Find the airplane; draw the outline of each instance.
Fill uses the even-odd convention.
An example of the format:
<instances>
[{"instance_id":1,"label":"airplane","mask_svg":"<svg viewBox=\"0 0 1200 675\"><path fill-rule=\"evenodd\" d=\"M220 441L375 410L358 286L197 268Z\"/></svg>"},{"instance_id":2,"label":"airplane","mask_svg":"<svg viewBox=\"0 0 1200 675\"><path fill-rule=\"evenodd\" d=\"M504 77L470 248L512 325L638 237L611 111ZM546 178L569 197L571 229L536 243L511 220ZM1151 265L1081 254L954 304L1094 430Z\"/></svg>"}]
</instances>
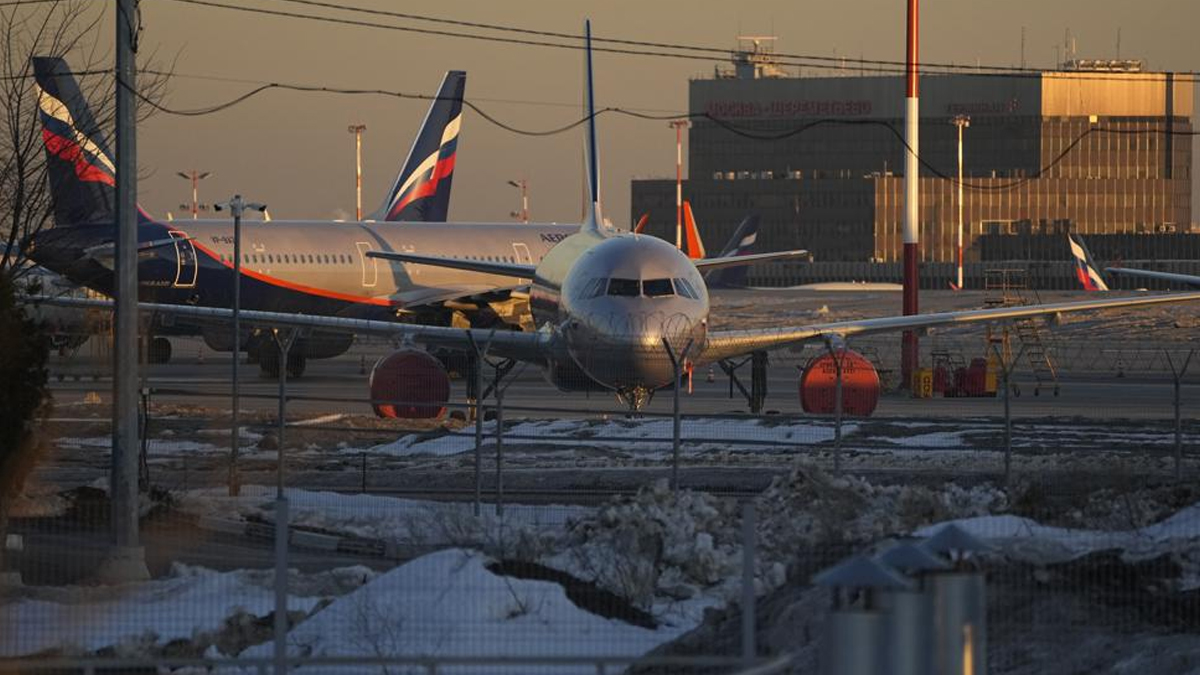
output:
<instances>
[{"instance_id":1,"label":"airplane","mask_svg":"<svg viewBox=\"0 0 1200 675\"><path fill-rule=\"evenodd\" d=\"M1081 237L1069 233L1068 237L1070 249L1076 265L1076 275L1084 289L1090 291L1106 291L1110 290ZM1124 267L1106 267L1104 272L1137 278L1152 279L1190 287L1200 288L1200 276Z\"/></svg>"},{"instance_id":2,"label":"airplane","mask_svg":"<svg viewBox=\"0 0 1200 675\"><path fill-rule=\"evenodd\" d=\"M488 326L527 323L527 299L502 277L427 268L422 270L390 269L365 255L372 250L404 250L490 261L534 262L576 228L552 224L445 224L460 128L465 72L448 71L401 170L373 218L360 222L318 221L247 221L242 224L241 306L248 309L426 323ZM34 58L35 76L51 186L55 199L55 225L26 239L22 245L32 260L72 281L109 295L112 289L115 179L111 152L64 60L56 58ZM216 307L230 307L234 280L232 221L226 220L157 221L138 209L139 297L146 301ZM298 342L286 365L293 377L302 374L307 358L333 357L349 349L354 336L316 331ZM270 337L255 333L241 336L239 346L254 357L264 351L260 366L268 376L277 372L273 349L260 350ZM235 343L226 326L206 322L198 328L210 348L229 352ZM164 313L155 322L155 332L177 332L176 314ZM161 354L163 337L150 343Z\"/></svg>"},{"instance_id":3,"label":"airplane","mask_svg":"<svg viewBox=\"0 0 1200 675\"><path fill-rule=\"evenodd\" d=\"M350 333L381 335L403 343L402 350L445 348L485 354L539 365L548 380L564 391L611 389L633 411L645 406L655 391L678 384L681 371L760 351L789 347L815 340L841 345L852 336L1064 314L1073 312L1199 301L1200 292L1119 298L886 317L759 329L711 330L708 288L702 276L706 271L761 261L802 257L806 252L790 251L711 259L694 260L661 238L614 230L602 219L599 189L594 89L589 22L585 24L587 185L591 203L575 232L560 241L537 261L483 260L415 252L370 250L363 256L405 265L409 270L444 268L469 271L527 283L536 330L524 332L407 324L371 319L257 311L241 312L241 321L287 330L342 330ZM175 306L142 302L141 309L228 320L232 312L226 308Z\"/></svg>"}]
</instances>

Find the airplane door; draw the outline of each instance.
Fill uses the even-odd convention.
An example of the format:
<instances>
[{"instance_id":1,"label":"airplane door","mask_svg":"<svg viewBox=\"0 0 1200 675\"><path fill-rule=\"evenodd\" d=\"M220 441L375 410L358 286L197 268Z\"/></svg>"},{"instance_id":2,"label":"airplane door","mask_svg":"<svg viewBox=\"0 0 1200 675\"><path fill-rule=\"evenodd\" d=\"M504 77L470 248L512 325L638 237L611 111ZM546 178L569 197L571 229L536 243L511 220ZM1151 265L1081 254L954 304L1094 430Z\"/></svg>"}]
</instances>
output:
<instances>
[{"instance_id":1,"label":"airplane door","mask_svg":"<svg viewBox=\"0 0 1200 675\"><path fill-rule=\"evenodd\" d=\"M356 246L358 251L362 267L362 286L365 288L372 288L376 286L378 280L377 259L367 257L366 253L375 249L370 242L356 242Z\"/></svg>"},{"instance_id":2,"label":"airplane door","mask_svg":"<svg viewBox=\"0 0 1200 675\"><path fill-rule=\"evenodd\" d=\"M169 233L172 238L176 253L177 269L173 286L179 288L193 288L196 284L198 273L197 255L192 241L185 232L172 230Z\"/></svg>"},{"instance_id":3,"label":"airplane door","mask_svg":"<svg viewBox=\"0 0 1200 675\"><path fill-rule=\"evenodd\" d=\"M533 264L533 262L529 248L524 242L515 242L512 244L515 254L515 258L518 263L529 264Z\"/></svg>"}]
</instances>

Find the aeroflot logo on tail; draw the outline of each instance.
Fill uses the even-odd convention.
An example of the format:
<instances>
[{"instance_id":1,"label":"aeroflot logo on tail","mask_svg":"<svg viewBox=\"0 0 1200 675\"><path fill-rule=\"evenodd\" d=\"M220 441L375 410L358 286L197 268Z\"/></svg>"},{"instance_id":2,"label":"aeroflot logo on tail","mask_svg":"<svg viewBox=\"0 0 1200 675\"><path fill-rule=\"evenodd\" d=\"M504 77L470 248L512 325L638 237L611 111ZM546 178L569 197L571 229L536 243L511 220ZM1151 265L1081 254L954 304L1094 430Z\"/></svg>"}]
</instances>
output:
<instances>
[{"instance_id":1,"label":"aeroflot logo on tail","mask_svg":"<svg viewBox=\"0 0 1200 675\"><path fill-rule=\"evenodd\" d=\"M66 105L46 92L38 86L38 102L42 125L43 140L47 148L53 155L73 164L76 175L80 180L115 185L115 168L111 159L87 137L76 128L75 123Z\"/></svg>"},{"instance_id":2,"label":"aeroflot logo on tail","mask_svg":"<svg viewBox=\"0 0 1200 675\"><path fill-rule=\"evenodd\" d=\"M447 124L443 132L439 148L423 160L404 180L397 190L388 211L390 217L394 217L406 206L415 200L435 194L441 179L452 174L455 160L457 137L460 131L461 114Z\"/></svg>"}]
</instances>

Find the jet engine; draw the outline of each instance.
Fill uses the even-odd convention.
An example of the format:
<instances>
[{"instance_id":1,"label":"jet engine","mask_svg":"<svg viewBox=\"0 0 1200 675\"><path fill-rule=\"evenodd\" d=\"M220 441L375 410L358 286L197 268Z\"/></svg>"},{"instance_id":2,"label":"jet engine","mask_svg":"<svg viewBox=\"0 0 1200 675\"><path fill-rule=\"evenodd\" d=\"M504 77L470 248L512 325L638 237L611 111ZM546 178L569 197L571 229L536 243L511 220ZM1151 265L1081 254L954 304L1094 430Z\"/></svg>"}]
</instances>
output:
<instances>
[{"instance_id":1,"label":"jet engine","mask_svg":"<svg viewBox=\"0 0 1200 675\"><path fill-rule=\"evenodd\" d=\"M859 353L843 348L835 352L842 362L842 410L845 415L869 416L877 406L880 393L880 382L878 374L872 363ZM806 365L800 378L799 391L802 408L806 413L831 414L835 412L837 376L837 364L832 354L826 353L812 359Z\"/></svg>"},{"instance_id":2,"label":"jet engine","mask_svg":"<svg viewBox=\"0 0 1200 675\"><path fill-rule=\"evenodd\" d=\"M370 375L370 393L374 410L378 417L393 418L440 418L445 412L450 393L450 379L441 362L435 357L424 351L413 349L402 349L380 359L373 368Z\"/></svg>"}]
</instances>

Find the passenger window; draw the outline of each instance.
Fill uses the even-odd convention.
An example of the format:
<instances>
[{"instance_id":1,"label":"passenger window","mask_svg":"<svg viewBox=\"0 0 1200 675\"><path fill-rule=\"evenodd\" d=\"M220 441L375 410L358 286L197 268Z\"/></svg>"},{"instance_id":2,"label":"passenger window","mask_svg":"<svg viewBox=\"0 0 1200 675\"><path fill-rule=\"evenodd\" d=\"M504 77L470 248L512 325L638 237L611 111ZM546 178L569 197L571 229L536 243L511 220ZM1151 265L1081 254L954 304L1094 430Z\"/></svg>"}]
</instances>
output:
<instances>
[{"instance_id":1,"label":"passenger window","mask_svg":"<svg viewBox=\"0 0 1200 675\"><path fill-rule=\"evenodd\" d=\"M641 287L639 280L633 279L622 279L614 278L609 280L607 291L608 295L612 296L635 297L640 296Z\"/></svg>"},{"instance_id":2,"label":"passenger window","mask_svg":"<svg viewBox=\"0 0 1200 675\"><path fill-rule=\"evenodd\" d=\"M671 279L667 278L659 279L643 280L643 294L649 297L664 297L674 295L674 289L672 285Z\"/></svg>"}]
</instances>

